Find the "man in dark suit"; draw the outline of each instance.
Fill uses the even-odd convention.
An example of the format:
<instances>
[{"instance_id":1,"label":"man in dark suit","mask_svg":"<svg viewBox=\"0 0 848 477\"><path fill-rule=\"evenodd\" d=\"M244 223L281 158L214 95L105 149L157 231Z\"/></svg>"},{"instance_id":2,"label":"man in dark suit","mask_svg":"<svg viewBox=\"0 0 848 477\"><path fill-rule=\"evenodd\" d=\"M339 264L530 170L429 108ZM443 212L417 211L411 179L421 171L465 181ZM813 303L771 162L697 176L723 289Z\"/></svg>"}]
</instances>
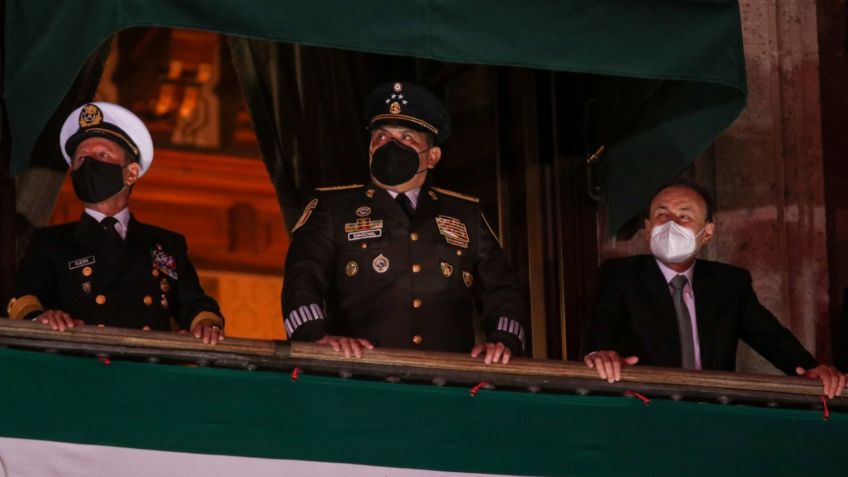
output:
<instances>
[{"instance_id":1,"label":"man in dark suit","mask_svg":"<svg viewBox=\"0 0 848 477\"><path fill-rule=\"evenodd\" d=\"M292 339L322 342L347 355L361 356L361 349L375 346L470 353L475 357L484 352L484 362L508 362L511 355L521 353L525 344L524 307L500 246L481 213L478 199L430 186L426 176L442 157L440 145L450 134L449 116L442 103L430 92L412 83L393 83L376 88L365 101L365 114L371 136L369 154L372 184L319 189L295 227L287 258L282 303L285 327ZM480 304L486 341L476 345L472 314L475 301Z\"/></svg>"},{"instance_id":2,"label":"man in dark suit","mask_svg":"<svg viewBox=\"0 0 848 477\"><path fill-rule=\"evenodd\" d=\"M30 319L61 330L85 324L159 330L188 330L206 343L214 344L223 339L223 320L216 301L203 292L194 268L188 258L186 242L182 235L139 222L129 213L129 198L133 185L151 166L153 155L153 145L149 132L141 120L131 112L115 104L96 102L77 108L66 120L59 136L63 155L70 168L75 193L86 207L80 221L35 230L17 276L17 290L7 309L11 319Z\"/></svg>"},{"instance_id":3,"label":"man in dark suit","mask_svg":"<svg viewBox=\"0 0 848 477\"><path fill-rule=\"evenodd\" d=\"M652 200L644 231L653 255L643 255L607 261L602 268L602 280L595 309L584 335L582 350L586 364L597 369L600 377L611 382L620 380L621 365L643 364L691 369L734 370L738 340L742 339L783 372L821 379L825 395L832 397L841 393L846 383L846 376L831 366L820 364L770 312L760 304L753 290L751 275L747 270L722 263L696 259L697 252L714 237L713 206L708 194L694 183L682 181L661 189Z\"/></svg>"}]
</instances>

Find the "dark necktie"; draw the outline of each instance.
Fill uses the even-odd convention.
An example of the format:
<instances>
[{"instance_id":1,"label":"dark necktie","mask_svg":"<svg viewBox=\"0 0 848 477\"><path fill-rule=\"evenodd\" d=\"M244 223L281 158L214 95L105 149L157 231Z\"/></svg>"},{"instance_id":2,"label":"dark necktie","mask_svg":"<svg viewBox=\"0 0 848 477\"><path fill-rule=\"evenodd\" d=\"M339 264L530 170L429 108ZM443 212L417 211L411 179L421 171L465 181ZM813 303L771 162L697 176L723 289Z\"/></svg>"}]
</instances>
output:
<instances>
[{"instance_id":1,"label":"dark necktie","mask_svg":"<svg viewBox=\"0 0 848 477\"><path fill-rule=\"evenodd\" d=\"M410 221L414 218L415 210L409 198L406 194L402 193L398 193L395 199L404 211L410 220Z\"/></svg>"},{"instance_id":2,"label":"dark necktie","mask_svg":"<svg viewBox=\"0 0 848 477\"><path fill-rule=\"evenodd\" d=\"M687 278L683 275L676 275L670 282L673 292L672 297L679 328L679 335L681 347L681 364L684 369L695 369L696 365L695 360L693 333L690 314L683 297L683 289L688 282Z\"/></svg>"},{"instance_id":3,"label":"dark necktie","mask_svg":"<svg viewBox=\"0 0 848 477\"><path fill-rule=\"evenodd\" d=\"M109 216L104 218L100 221L101 225L110 237L117 242L122 242L123 240L115 227L118 222L118 220L114 217Z\"/></svg>"}]
</instances>

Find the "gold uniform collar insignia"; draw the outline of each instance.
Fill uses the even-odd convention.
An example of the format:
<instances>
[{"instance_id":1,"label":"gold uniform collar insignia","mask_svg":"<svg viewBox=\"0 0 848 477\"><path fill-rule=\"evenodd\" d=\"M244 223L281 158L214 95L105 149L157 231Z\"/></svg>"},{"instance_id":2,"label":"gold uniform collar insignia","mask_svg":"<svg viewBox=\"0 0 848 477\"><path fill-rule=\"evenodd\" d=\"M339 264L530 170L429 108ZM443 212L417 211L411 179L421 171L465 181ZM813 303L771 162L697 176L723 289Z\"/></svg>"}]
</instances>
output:
<instances>
[{"instance_id":1,"label":"gold uniform collar insignia","mask_svg":"<svg viewBox=\"0 0 848 477\"><path fill-rule=\"evenodd\" d=\"M310 201L305 208L301 216L292 229L292 234L305 224L318 204L318 199L316 198Z\"/></svg>"}]
</instances>

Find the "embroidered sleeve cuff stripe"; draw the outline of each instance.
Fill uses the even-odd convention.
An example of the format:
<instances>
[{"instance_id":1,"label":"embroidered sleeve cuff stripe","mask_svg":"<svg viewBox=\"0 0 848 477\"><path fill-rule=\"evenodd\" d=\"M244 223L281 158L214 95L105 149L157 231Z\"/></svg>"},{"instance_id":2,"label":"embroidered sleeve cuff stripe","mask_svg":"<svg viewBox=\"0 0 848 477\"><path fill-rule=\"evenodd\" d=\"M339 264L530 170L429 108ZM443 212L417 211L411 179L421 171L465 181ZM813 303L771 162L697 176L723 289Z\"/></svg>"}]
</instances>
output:
<instances>
[{"instance_id":1,"label":"embroidered sleeve cuff stripe","mask_svg":"<svg viewBox=\"0 0 848 477\"><path fill-rule=\"evenodd\" d=\"M208 311L201 311L192 321L189 328L190 330L194 330L197 325L207 324L211 326L217 326L223 328L224 324L223 319L218 315L212 312Z\"/></svg>"},{"instance_id":2,"label":"embroidered sleeve cuff stripe","mask_svg":"<svg viewBox=\"0 0 848 477\"><path fill-rule=\"evenodd\" d=\"M290 312L288 316L284 321L285 327L289 337L291 337L298 328L309 321L320 320L325 319L324 314L321 308L318 304L311 304L309 305L304 305Z\"/></svg>"},{"instance_id":3,"label":"embroidered sleeve cuff stripe","mask_svg":"<svg viewBox=\"0 0 848 477\"><path fill-rule=\"evenodd\" d=\"M509 333L515 335L520 342L522 350L525 348L525 332L523 326L517 321L504 316L501 316L498 321L497 330Z\"/></svg>"},{"instance_id":4,"label":"embroidered sleeve cuff stripe","mask_svg":"<svg viewBox=\"0 0 848 477\"><path fill-rule=\"evenodd\" d=\"M10 318L14 320L22 319L32 312L44 310L44 308L39 299L33 295L25 295L18 298L13 298L9 303L7 307L7 312Z\"/></svg>"}]
</instances>

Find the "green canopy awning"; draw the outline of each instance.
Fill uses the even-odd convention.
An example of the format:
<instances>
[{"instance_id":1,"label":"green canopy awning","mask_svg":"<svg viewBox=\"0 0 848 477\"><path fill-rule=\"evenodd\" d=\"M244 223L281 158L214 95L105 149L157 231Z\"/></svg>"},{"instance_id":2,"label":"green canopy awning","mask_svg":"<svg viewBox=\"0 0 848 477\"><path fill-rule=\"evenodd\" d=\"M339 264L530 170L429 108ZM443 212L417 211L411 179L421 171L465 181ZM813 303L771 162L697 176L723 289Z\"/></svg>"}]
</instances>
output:
<instances>
[{"instance_id":1,"label":"green canopy awning","mask_svg":"<svg viewBox=\"0 0 848 477\"><path fill-rule=\"evenodd\" d=\"M745 105L746 91L739 10L735 0L537 0L532 2L429 0L300 0L80 0L61 2L50 0L6 0L4 90L12 144L12 174L26 170L36 141L88 56L116 31L133 26L162 26L199 29L309 45L418 57L451 62L515 66L641 79L640 87L615 91L599 118L619 123L603 158L611 227L615 229L636 213L656 187L681 171L735 119Z\"/></svg>"}]
</instances>

